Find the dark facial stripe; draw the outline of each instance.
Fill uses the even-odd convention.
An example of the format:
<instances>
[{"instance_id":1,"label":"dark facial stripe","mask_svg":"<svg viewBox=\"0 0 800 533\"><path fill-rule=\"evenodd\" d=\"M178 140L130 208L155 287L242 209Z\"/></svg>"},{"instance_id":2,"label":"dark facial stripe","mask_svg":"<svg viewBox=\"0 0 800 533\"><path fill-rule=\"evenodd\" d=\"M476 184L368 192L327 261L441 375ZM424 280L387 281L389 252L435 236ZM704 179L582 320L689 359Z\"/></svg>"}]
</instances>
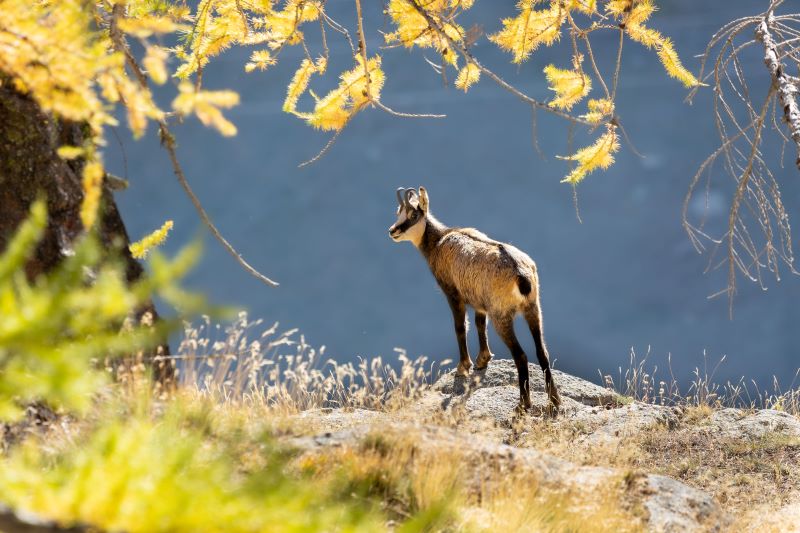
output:
<instances>
[{"instance_id":1,"label":"dark facial stripe","mask_svg":"<svg viewBox=\"0 0 800 533\"><path fill-rule=\"evenodd\" d=\"M416 220L412 220L409 215L403 223L396 227L396 231L397 230L401 232L405 232L421 220L422 217L418 215L418 217Z\"/></svg>"}]
</instances>

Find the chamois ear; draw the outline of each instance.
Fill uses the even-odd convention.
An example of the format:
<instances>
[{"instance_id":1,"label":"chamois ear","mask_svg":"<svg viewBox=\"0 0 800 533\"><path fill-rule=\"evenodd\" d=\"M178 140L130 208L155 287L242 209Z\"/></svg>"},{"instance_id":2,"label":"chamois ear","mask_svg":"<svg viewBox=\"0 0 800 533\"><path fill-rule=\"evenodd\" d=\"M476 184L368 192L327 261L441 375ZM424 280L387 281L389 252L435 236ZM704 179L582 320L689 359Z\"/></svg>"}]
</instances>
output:
<instances>
[{"instance_id":1,"label":"chamois ear","mask_svg":"<svg viewBox=\"0 0 800 533\"><path fill-rule=\"evenodd\" d=\"M429 204L429 200L427 192L424 187L420 186L419 189L419 205L423 212L426 213L428 212Z\"/></svg>"}]
</instances>

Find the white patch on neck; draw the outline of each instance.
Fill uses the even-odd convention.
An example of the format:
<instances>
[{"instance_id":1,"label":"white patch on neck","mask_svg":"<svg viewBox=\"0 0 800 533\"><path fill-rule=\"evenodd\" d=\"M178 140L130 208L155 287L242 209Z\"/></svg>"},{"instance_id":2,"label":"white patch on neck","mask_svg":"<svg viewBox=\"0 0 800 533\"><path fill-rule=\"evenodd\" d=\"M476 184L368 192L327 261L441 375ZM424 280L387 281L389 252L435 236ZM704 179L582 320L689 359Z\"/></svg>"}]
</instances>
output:
<instances>
[{"instance_id":1,"label":"white patch on neck","mask_svg":"<svg viewBox=\"0 0 800 533\"><path fill-rule=\"evenodd\" d=\"M427 222L426 218L422 218L419 222L410 228L404 235L404 240L410 240L418 249L421 245L424 234Z\"/></svg>"}]
</instances>

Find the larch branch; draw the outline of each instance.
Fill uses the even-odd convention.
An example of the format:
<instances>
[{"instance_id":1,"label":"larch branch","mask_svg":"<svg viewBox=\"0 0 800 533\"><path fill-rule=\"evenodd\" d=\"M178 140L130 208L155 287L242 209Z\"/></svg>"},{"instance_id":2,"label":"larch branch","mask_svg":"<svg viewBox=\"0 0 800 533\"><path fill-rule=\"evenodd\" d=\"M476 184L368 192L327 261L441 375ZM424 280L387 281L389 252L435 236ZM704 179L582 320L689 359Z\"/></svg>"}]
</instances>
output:
<instances>
[{"instance_id":1,"label":"larch branch","mask_svg":"<svg viewBox=\"0 0 800 533\"><path fill-rule=\"evenodd\" d=\"M367 96L369 102L388 114L400 117L409 118L445 118L446 115L438 114L426 114L406 113L397 111L387 106L381 102L379 98L373 97L370 87L370 78L368 64L365 35L363 25L363 15L360 0L355 0L357 20L358 47L363 63ZM321 155L329 148L327 147L319 154ZM303 166L311 161L299 165ZM313 160L319 159L316 156Z\"/></svg>"},{"instance_id":2,"label":"larch branch","mask_svg":"<svg viewBox=\"0 0 800 533\"><path fill-rule=\"evenodd\" d=\"M164 117L157 119L163 148L167 150L171 161L174 173L180 184L190 199L204 224L208 227L214 237L239 264L249 273L271 287L275 287L279 284L261 273L249 264L222 235L208 215L198 198L194 193L189 184L182 167L177 157L175 140ZM142 87L149 90L149 84L143 71L134 58L122 34L118 28L117 18L123 16L124 5L116 4L112 13L110 28L110 36L115 48L123 53L129 67L134 73Z\"/></svg>"},{"instance_id":3,"label":"larch branch","mask_svg":"<svg viewBox=\"0 0 800 533\"><path fill-rule=\"evenodd\" d=\"M450 37L440 26L427 10L419 4L419 0L411 0L411 4L418 13L425 18L428 24L437 34L465 57L467 61L475 65L481 72L485 74L501 87L516 96L521 100L533 106L547 111L570 121L571 122L589 126L594 125L589 122L580 118L558 110L525 94L504 80L498 75L480 63L468 49Z\"/></svg>"}]
</instances>

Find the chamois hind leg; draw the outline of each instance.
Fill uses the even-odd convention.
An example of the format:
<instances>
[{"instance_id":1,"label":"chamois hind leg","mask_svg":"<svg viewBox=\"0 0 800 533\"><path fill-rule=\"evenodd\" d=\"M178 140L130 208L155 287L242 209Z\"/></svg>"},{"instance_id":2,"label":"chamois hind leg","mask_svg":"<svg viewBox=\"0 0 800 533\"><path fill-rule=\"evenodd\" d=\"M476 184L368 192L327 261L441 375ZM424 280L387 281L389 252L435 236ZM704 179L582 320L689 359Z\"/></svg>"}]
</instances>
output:
<instances>
[{"instance_id":1,"label":"chamois hind leg","mask_svg":"<svg viewBox=\"0 0 800 533\"><path fill-rule=\"evenodd\" d=\"M463 300L456 295L452 295L448 294L447 298L453 315L455 329L459 350L460 360L455 373L460 376L467 376L472 363L467 345L466 336L467 323L466 306Z\"/></svg>"},{"instance_id":2,"label":"chamois hind leg","mask_svg":"<svg viewBox=\"0 0 800 533\"><path fill-rule=\"evenodd\" d=\"M561 402L559 394L551 373L549 357L543 335L543 329L541 309L538 298L533 302L524 310L524 316L529 327L535 343L537 358L545 378L545 388L552 406L557 411Z\"/></svg>"},{"instance_id":3,"label":"chamois hind leg","mask_svg":"<svg viewBox=\"0 0 800 533\"><path fill-rule=\"evenodd\" d=\"M475 370L481 370L486 368L489 362L493 357L488 344L487 327L487 317L486 313L476 310L475 313L475 323L478 335L480 350L476 360Z\"/></svg>"},{"instance_id":4,"label":"chamois hind leg","mask_svg":"<svg viewBox=\"0 0 800 533\"><path fill-rule=\"evenodd\" d=\"M519 343L514 332L513 323L514 314L510 314L499 317L492 317L495 329L500 337L510 350L516 366L518 373L520 392L520 406L526 409L530 408L531 404L530 395L530 388L528 364L528 360L526 355Z\"/></svg>"}]
</instances>

